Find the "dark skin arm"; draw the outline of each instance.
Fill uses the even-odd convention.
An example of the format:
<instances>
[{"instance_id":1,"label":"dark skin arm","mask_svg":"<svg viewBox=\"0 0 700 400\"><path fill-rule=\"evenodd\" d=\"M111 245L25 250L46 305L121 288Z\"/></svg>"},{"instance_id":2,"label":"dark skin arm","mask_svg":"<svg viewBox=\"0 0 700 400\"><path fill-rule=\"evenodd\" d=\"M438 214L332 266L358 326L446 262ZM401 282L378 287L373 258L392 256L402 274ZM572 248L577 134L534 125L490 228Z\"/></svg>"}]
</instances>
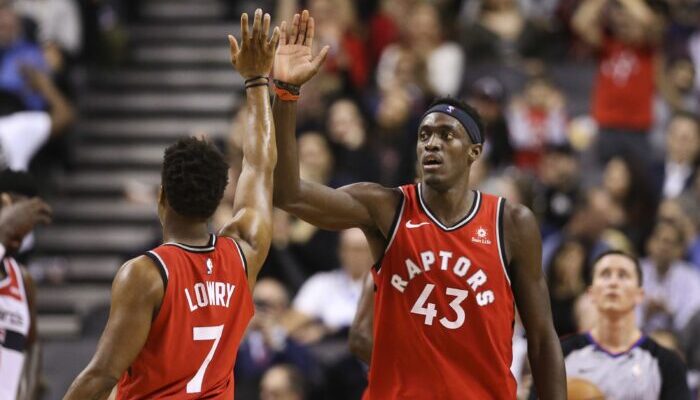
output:
<instances>
[{"instance_id":1,"label":"dark skin arm","mask_svg":"<svg viewBox=\"0 0 700 400\"><path fill-rule=\"evenodd\" d=\"M9 195L3 193L2 198L2 207L0 210L0 244L6 247L10 246L18 248L23 238L38 224L48 224L51 220L51 208L41 199L35 198L13 202Z\"/></svg>"},{"instance_id":2,"label":"dark skin arm","mask_svg":"<svg viewBox=\"0 0 700 400\"><path fill-rule=\"evenodd\" d=\"M320 228L331 230L340 230L355 227L361 228L367 236L376 258L384 251L382 246L389 229L394 212L401 195L398 191L372 183L360 183L349 185L339 189L333 189L323 185L305 181L300 179L295 131L296 123L296 101L285 101L275 97L273 108L279 154L278 164L275 170L274 205ZM311 52L315 28L314 19L309 16L308 11L304 11L301 15L295 14L290 33L286 22L282 22L280 43L275 60L274 73L275 79L298 86L302 85L317 73L324 60L328 50L327 46L314 58Z\"/></svg>"},{"instance_id":3,"label":"dark skin arm","mask_svg":"<svg viewBox=\"0 0 700 400\"><path fill-rule=\"evenodd\" d=\"M88 400L100 400L108 398L113 388L123 374L136 358L146 342L152 322L160 307L164 293L163 282L157 268L147 256L141 256L128 262L121 267L113 281L110 313L106 327L99 342L94 356L88 365L75 380L63 399Z\"/></svg>"},{"instance_id":4,"label":"dark skin arm","mask_svg":"<svg viewBox=\"0 0 700 400\"><path fill-rule=\"evenodd\" d=\"M267 86L259 86L246 89L247 103L247 131L243 136L243 162L234 201L233 211L234 217L222 230L221 234L235 238L242 249L247 261L249 286L252 290L259 272L270 248L272 233L272 193L273 173L277 158L275 143L275 132ZM262 15L262 10L257 9L253 24L252 35L249 31L247 14L241 16L241 32L242 36L240 48L234 36L229 36L232 64L245 79L269 75L279 37L279 29L275 28L272 36L268 41L268 34L270 26L270 14Z\"/></svg>"},{"instance_id":5,"label":"dark skin arm","mask_svg":"<svg viewBox=\"0 0 700 400\"><path fill-rule=\"evenodd\" d=\"M371 276L367 275L364 282L363 289L356 314L350 329L349 338L349 345L351 353L367 364L370 364L373 344L374 295L374 282Z\"/></svg>"},{"instance_id":6,"label":"dark skin arm","mask_svg":"<svg viewBox=\"0 0 700 400\"><path fill-rule=\"evenodd\" d=\"M544 400L566 400L566 380L563 357L559 340L554 329L548 291L541 268L541 253L542 245L538 225L532 212L524 206L506 203L504 225L506 240L506 249L510 263L512 289L520 316L527 334L528 354L538 398Z\"/></svg>"}]
</instances>

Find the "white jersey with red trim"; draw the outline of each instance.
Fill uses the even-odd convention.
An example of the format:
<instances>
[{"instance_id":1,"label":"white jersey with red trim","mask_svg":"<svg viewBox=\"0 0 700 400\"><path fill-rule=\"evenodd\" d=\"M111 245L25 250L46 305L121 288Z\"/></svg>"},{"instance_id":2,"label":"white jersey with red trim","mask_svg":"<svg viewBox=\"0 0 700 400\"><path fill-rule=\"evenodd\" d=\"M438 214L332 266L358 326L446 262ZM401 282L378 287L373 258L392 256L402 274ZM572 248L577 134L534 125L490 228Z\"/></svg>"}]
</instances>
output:
<instances>
[{"instance_id":1,"label":"white jersey with red trim","mask_svg":"<svg viewBox=\"0 0 700 400\"><path fill-rule=\"evenodd\" d=\"M30 314L27 294L24 283L22 273L19 266L15 260L9 257L3 259L0 266L5 271L5 276L0 282L0 399L16 399L24 366L27 343L30 327Z\"/></svg>"}]
</instances>

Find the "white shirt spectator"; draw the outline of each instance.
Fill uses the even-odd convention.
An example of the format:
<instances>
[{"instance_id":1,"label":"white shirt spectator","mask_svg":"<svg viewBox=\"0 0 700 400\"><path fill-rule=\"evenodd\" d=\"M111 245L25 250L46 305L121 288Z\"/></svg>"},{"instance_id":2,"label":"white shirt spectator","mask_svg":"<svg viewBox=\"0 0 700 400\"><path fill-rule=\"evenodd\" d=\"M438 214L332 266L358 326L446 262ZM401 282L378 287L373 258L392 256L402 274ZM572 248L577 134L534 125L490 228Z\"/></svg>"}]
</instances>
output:
<instances>
[{"instance_id":1,"label":"white shirt spectator","mask_svg":"<svg viewBox=\"0 0 700 400\"><path fill-rule=\"evenodd\" d=\"M672 162L667 162L665 167L666 177L663 188L663 194L665 198L674 198L680 195L685 188L686 182L693 172L692 165L680 164Z\"/></svg>"},{"instance_id":2,"label":"white shirt spectator","mask_svg":"<svg viewBox=\"0 0 700 400\"><path fill-rule=\"evenodd\" d=\"M15 8L19 14L35 21L38 26L38 34L40 42L54 42L62 49L72 55L77 55L80 51L82 47L82 23L77 5L74 0L24 0L15 2Z\"/></svg>"},{"instance_id":3,"label":"white shirt spectator","mask_svg":"<svg viewBox=\"0 0 700 400\"><path fill-rule=\"evenodd\" d=\"M340 329L351 325L355 315L362 290L362 279L354 281L342 268L334 271L317 273L310 277L300 289L293 302L293 308L302 313L319 320L326 326L332 329Z\"/></svg>"},{"instance_id":4,"label":"white shirt spectator","mask_svg":"<svg viewBox=\"0 0 700 400\"><path fill-rule=\"evenodd\" d=\"M37 152L49 138L51 131L51 119L49 114L45 112L19 112L4 117L0 117L0 166L19 171L26 171L32 159Z\"/></svg>"},{"instance_id":5,"label":"white shirt spectator","mask_svg":"<svg viewBox=\"0 0 700 400\"><path fill-rule=\"evenodd\" d=\"M644 322L644 327L647 332L656 329L669 329L677 331L681 331L700 308L700 276L690 264L680 261L675 262L669 269L662 281L658 275L656 268L652 261L644 258L641 263L643 274L643 286L645 293L645 299L659 299L663 300L672 316L671 327L653 317L649 320L639 319ZM643 316L643 306L638 309L638 317Z\"/></svg>"}]
</instances>

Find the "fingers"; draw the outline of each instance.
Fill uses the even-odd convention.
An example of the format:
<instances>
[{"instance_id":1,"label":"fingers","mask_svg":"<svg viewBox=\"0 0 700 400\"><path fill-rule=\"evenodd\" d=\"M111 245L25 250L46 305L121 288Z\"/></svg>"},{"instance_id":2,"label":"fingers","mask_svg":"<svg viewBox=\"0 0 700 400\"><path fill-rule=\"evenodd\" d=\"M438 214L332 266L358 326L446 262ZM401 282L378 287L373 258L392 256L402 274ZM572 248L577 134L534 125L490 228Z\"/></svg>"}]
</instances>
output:
<instances>
[{"instance_id":1,"label":"fingers","mask_svg":"<svg viewBox=\"0 0 700 400\"><path fill-rule=\"evenodd\" d=\"M318 71L322 65L324 63L329 51L330 46L324 46L317 56L312 60L312 64L314 68L315 71Z\"/></svg>"},{"instance_id":2,"label":"fingers","mask_svg":"<svg viewBox=\"0 0 700 400\"><path fill-rule=\"evenodd\" d=\"M310 17L307 24L307 28L306 35L304 43L304 45L308 47L312 47L315 31L315 22L313 17Z\"/></svg>"},{"instance_id":3,"label":"fingers","mask_svg":"<svg viewBox=\"0 0 700 400\"><path fill-rule=\"evenodd\" d=\"M262 33L262 39L265 43L268 41L271 19L270 14L266 13L265 13L263 18Z\"/></svg>"},{"instance_id":4,"label":"fingers","mask_svg":"<svg viewBox=\"0 0 700 400\"><path fill-rule=\"evenodd\" d=\"M292 24L292 28L290 38L288 42L290 44L297 44L297 38L299 30L300 16L299 14L295 14L293 20Z\"/></svg>"},{"instance_id":5,"label":"fingers","mask_svg":"<svg viewBox=\"0 0 700 400\"><path fill-rule=\"evenodd\" d=\"M273 51L276 49L280 41L280 35L281 37L280 29L279 27L275 27L273 31L271 41L270 39L269 45Z\"/></svg>"},{"instance_id":6,"label":"fingers","mask_svg":"<svg viewBox=\"0 0 700 400\"><path fill-rule=\"evenodd\" d=\"M299 29L299 34L296 43L301 45L304 44L306 35L308 22L309 18L309 14L308 10L304 10L301 15L301 19Z\"/></svg>"},{"instance_id":7,"label":"fingers","mask_svg":"<svg viewBox=\"0 0 700 400\"><path fill-rule=\"evenodd\" d=\"M262 10L258 8L259 9L256 9L254 18L252 34L252 40L255 41L259 41L261 36L262 14Z\"/></svg>"},{"instance_id":8,"label":"fingers","mask_svg":"<svg viewBox=\"0 0 700 400\"><path fill-rule=\"evenodd\" d=\"M234 36L230 35L228 35L228 38L230 45L231 52L232 56L238 54L238 53L240 50L238 43Z\"/></svg>"},{"instance_id":9,"label":"fingers","mask_svg":"<svg viewBox=\"0 0 700 400\"><path fill-rule=\"evenodd\" d=\"M242 44L245 43L250 40L248 21L248 17L247 13L243 13L241 16L241 30Z\"/></svg>"},{"instance_id":10,"label":"fingers","mask_svg":"<svg viewBox=\"0 0 700 400\"><path fill-rule=\"evenodd\" d=\"M280 35L279 44L282 45L286 45L287 43L287 25L286 21L283 21L280 28ZM273 37L274 39L274 35L273 33Z\"/></svg>"}]
</instances>

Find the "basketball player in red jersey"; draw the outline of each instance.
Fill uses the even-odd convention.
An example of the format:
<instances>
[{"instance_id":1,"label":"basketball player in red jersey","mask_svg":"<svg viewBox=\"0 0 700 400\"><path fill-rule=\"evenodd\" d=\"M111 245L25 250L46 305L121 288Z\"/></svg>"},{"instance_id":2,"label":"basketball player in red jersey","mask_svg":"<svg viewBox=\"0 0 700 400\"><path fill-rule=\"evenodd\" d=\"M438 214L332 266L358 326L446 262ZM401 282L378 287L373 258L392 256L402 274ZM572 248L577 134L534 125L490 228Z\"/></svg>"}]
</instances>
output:
<instances>
[{"instance_id":1,"label":"basketball player in red jersey","mask_svg":"<svg viewBox=\"0 0 700 400\"><path fill-rule=\"evenodd\" d=\"M517 306L527 332L529 355L537 392L541 399L566 399L566 385L562 354L552 323L546 285L541 273L541 239L536 221L531 211L520 205L505 203L504 199L470 189L469 181L470 166L480 157L483 141L483 130L478 114L469 106L453 99L439 99L424 115L418 131L417 154L421 170L421 183L397 188L386 188L374 183L357 183L336 190L300 179L294 131L296 107L295 98L284 93L274 101L273 110L280 156L275 173L274 204L323 229L337 230L358 227L364 231L377 262L373 272L375 292L373 348L365 352L371 354L367 399L516 399L516 382L510 371L514 313ZM295 16L289 40L282 39L275 61L274 76L277 87L293 94L318 70L320 57L313 58L311 52L314 30L314 20L305 12ZM285 38L286 27L283 23L281 36Z\"/></svg>"},{"instance_id":2,"label":"basketball player in red jersey","mask_svg":"<svg viewBox=\"0 0 700 400\"><path fill-rule=\"evenodd\" d=\"M219 204L227 181L228 167L221 154L209 143L193 138L182 139L165 150L158 213L163 228L164 244L126 263L114 279L110 316L94 357L70 388L65 399L106 399L116 385L116 399L232 399L234 395L233 369L238 346L253 313L251 291L270 246L272 211L272 176L277 156L267 82L279 36L277 27L269 41L270 16L257 9L250 35L247 14L241 17L242 45L229 35L232 63L246 81L249 131L243 135L243 166L235 195L233 219L218 236L209 234L207 222Z\"/></svg>"}]
</instances>

